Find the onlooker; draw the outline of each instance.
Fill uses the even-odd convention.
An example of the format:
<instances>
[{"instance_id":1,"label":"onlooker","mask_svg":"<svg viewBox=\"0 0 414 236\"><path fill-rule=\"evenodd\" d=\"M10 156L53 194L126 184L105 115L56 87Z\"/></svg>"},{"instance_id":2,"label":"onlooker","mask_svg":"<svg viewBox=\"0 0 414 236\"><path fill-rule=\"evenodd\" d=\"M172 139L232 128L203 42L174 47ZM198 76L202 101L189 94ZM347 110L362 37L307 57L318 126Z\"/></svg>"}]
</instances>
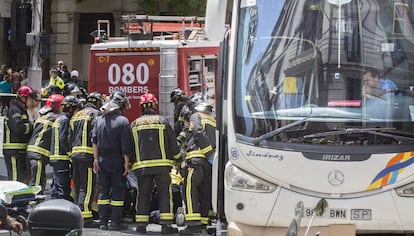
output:
<instances>
[{"instance_id":1,"label":"onlooker","mask_svg":"<svg viewBox=\"0 0 414 236\"><path fill-rule=\"evenodd\" d=\"M2 81L4 77L4 76L8 74L7 71L8 67L7 69L7 65L3 64L2 66L1 64L0 71L0 81Z\"/></svg>"},{"instance_id":2,"label":"onlooker","mask_svg":"<svg viewBox=\"0 0 414 236\"><path fill-rule=\"evenodd\" d=\"M11 96L10 95L6 95L12 93L13 85L11 81L10 82L10 77L9 75L5 75L4 78L4 80L0 82L0 92L4 94L1 94L0 98L2 106L1 108L1 112L2 116L5 110L6 111L8 110Z\"/></svg>"}]
</instances>

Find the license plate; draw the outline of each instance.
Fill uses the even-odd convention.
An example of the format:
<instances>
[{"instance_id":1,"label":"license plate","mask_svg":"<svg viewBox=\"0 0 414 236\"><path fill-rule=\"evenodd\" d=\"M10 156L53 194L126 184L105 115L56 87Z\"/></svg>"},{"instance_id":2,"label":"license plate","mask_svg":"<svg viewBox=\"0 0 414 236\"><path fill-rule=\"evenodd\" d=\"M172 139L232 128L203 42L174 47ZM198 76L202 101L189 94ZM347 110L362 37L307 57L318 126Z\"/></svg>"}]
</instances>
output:
<instances>
[{"instance_id":1,"label":"license plate","mask_svg":"<svg viewBox=\"0 0 414 236\"><path fill-rule=\"evenodd\" d=\"M347 209L337 208L326 208L322 216L319 217L327 218L346 219L347 217ZM303 217L312 217L313 212L313 208L306 207L304 210Z\"/></svg>"},{"instance_id":2,"label":"license plate","mask_svg":"<svg viewBox=\"0 0 414 236\"><path fill-rule=\"evenodd\" d=\"M351 213L350 211L351 216L351 220L371 220L372 218L372 213L371 209L351 209Z\"/></svg>"}]
</instances>

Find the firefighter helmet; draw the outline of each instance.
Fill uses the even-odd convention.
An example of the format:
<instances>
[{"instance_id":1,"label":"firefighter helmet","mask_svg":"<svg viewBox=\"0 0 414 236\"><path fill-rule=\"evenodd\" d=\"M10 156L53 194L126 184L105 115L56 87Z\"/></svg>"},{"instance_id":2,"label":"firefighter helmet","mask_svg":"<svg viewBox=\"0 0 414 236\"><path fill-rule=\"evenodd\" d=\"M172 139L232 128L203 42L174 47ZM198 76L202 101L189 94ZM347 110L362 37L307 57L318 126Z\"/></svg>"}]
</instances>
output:
<instances>
[{"instance_id":1,"label":"firefighter helmet","mask_svg":"<svg viewBox=\"0 0 414 236\"><path fill-rule=\"evenodd\" d=\"M129 101L125 93L121 91L115 91L110 95L108 100L101 106L100 110L103 111L113 111L118 109L123 110L130 107Z\"/></svg>"},{"instance_id":2,"label":"firefighter helmet","mask_svg":"<svg viewBox=\"0 0 414 236\"><path fill-rule=\"evenodd\" d=\"M186 96L185 92L179 88L176 88L171 92L170 97L170 102L176 102L182 98L182 97Z\"/></svg>"},{"instance_id":3,"label":"firefighter helmet","mask_svg":"<svg viewBox=\"0 0 414 236\"><path fill-rule=\"evenodd\" d=\"M196 105L195 104L194 110L198 112L207 113L211 113L213 110L213 106L205 102L201 102Z\"/></svg>"},{"instance_id":4,"label":"firefighter helmet","mask_svg":"<svg viewBox=\"0 0 414 236\"><path fill-rule=\"evenodd\" d=\"M102 95L100 93L96 92L93 92L89 94L88 95L86 99L86 102L89 103L91 103L98 107L100 107L102 105L103 101Z\"/></svg>"},{"instance_id":5,"label":"firefighter helmet","mask_svg":"<svg viewBox=\"0 0 414 236\"><path fill-rule=\"evenodd\" d=\"M140 97L139 102L141 106L145 108L150 107L155 107L155 106L158 102L158 101L155 95L150 93L146 93L141 96Z\"/></svg>"},{"instance_id":6,"label":"firefighter helmet","mask_svg":"<svg viewBox=\"0 0 414 236\"><path fill-rule=\"evenodd\" d=\"M192 95L191 96L190 98L191 102L193 105L194 106L201 102L205 101L203 94L200 92L198 92Z\"/></svg>"},{"instance_id":7,"label":"firefighter helmet","mask_svg":"<svg viewBox=\"0 0 414 236\"><path fill-rule=\"evenodd\" d=\"M56 113L60 108L65 98L61 95L59 94L51 94L47 99L45 104L39 111L40 114L43 115L50 111L52 111Z\"/></svg>"},{"instance_id":8,"label":"firefighter helmet","mask_svg":"<svg viewBox=\"0 0 414 236\"><path fill-rule=\"evenodd\" d=\"M17 93L16 91L18 97L27 97L31 96L32 93L34 93L34 91L32 87L24 85L25 86L21 86L17 91Z\"/></svg>"},{"instance_id":9,"label":"firefighter helmet","mask_svg":"<svg viewBox=\"0 0 414 236\"><path fill-rule=\"evenodd\" d=\"M62 103L62 106L65 108L76 108L80 106L80 102L76 97L72 95L69 95L65 97Z\"/></svg>"}]
</instances>

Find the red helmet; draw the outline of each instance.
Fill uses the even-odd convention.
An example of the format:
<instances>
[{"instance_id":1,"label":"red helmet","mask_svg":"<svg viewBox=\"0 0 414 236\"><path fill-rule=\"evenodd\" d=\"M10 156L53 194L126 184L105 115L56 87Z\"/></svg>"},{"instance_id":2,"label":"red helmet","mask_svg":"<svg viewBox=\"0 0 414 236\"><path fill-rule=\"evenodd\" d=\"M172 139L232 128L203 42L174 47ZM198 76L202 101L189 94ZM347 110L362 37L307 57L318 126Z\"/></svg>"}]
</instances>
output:
<instances>
[{"instance_id":1,"label":"red helmet","mask_svg":"<svg viewBox=\"0 0 414 236\"><path fill-rule=\"evenodd\" d=\"M22 97L27 97L31 96L32 93L34 93L34 91L32 87L24 85L25 86L21 86L17 91L17 96Z\"/></svg>"},{"instance_id":2,"label":"red helmet","mask_svg":"<svg viewBox=\"0 0 414 236\"><path fill-rule=\"evenodd\" d=\"M146 93L141 96L140 97L139 102L142 107L151 107L156 106L154 105L158 103L158 101L154 94L148 93Z\"/></svg>"},{"instance_id":3,"label":"red helmet","mask_svg":"<svg viewBox=\"0 0 414 236\"><path fill-rule=\"evenodd\" d=\"M65 97L59 94L51 94L47 99L45 106L51 108L55 111L59 110L63 102Z\"/></svg>"}]
</instances>

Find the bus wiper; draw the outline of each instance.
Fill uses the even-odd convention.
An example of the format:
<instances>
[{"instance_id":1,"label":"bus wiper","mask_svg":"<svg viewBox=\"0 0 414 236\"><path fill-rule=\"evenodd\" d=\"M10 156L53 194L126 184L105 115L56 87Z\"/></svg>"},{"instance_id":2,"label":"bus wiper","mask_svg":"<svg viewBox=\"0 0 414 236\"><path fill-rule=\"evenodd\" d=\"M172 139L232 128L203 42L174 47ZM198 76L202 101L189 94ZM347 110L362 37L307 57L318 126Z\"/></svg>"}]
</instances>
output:
<instances>
[{"instance_id":1,"label":"bus wiper","mask_svg":"<svg viewBox=\"0 0 414 236\"><path fill-rule=\"evenodd\" d=\"M376 135L384 137L388 137L396 140L397 141L408 142L412 143L414 142L414 138L395 134L385 133L387 132L395 130L395 128L360 128L362 129L354 128L349 128L347 129L335 131L330 131L318 133L307 135L304 136L305 139L310 138L318 138L335 135L352 134L364 133Z\"/></svg>"},{"instance_id":2,"label":"bus wiper","mask_svg":"<svg viewBox=\"0 0 414 236\"><path fill-rule=\"evenodd\" d=\"M330 118L347 119L364 120L364 118L359 117L339 116L335 116L326 114L326 115L321 114L323 115L318 114L320 115L310 115L294 122L284 126L271 131L255 138L246 136L240 134L236 134L236 137L242 141L244 141L256 145L261 142L261 141L266 140L283 132L286 130L301 124L313 118Z\"/></svg>"}]
</instances>

